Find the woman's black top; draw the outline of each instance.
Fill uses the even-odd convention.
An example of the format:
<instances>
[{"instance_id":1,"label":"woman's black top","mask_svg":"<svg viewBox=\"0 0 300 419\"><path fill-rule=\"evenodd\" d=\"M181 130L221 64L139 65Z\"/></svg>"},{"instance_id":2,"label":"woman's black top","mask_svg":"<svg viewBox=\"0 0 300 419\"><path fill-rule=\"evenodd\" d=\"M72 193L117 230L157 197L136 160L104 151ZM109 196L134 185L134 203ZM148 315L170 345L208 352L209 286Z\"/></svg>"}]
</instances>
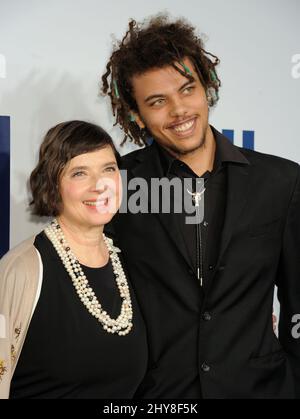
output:
<instances>
[{"instance_id":1,"label":"woman's black top","mask_svg":"<svg viewBox=\"0 0 300 419\"><path fill-rule=\"evenodd\" d=\"M40 296L31 321L11 385L10 398L132 398L146 371L147 359L147 348L145 326L130 285L130 291L133 308L133 327L127 336L112 334L105 331L99 321L90 314L79 298L70 277L47 236L43 232L36 236L34 245L40 253L43 265L43 278ZM121 299L110 260L106 266L99 268L82 267L91 286L104 310L114 319L119 315L121 307Z\"/></svg>"}]
</instances>

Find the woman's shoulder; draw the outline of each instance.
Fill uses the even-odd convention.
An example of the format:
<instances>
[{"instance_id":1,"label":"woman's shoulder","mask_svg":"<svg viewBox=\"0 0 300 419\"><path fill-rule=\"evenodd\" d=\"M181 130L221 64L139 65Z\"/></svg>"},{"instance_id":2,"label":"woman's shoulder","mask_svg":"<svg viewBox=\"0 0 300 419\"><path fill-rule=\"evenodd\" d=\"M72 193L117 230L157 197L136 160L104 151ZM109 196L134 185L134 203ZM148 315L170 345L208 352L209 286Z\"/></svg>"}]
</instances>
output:
<instances>
[{"instance_id":1,"label":"woman's shoulder","mask_svg":"<svg viewBox=\"0 0 300 419\"><path fill-rule=\"evenodd\" d=\"M37 290L38 290L41 267L39 256L37 251L34 246L35 235L24 241L9 251L0 261L0 307L7 307L8 302L14 307L26 307L19 312L26 317L27 315L27 310L31 311L33 303Z\"/></svg>"},{"instance_id":2,"label":"woman's shoulder","mask_svg":"<svg viewBox=\"0 0 300 419\"><path fill-rule=\"evenodd\" d=\"M4 273L16 270L19 268L26 271L26 267L32 269L38 265L38 255L34 246L35 236L32 236L19 244L6 253L0 260L0 272L3 276Z\"/></svg>"}]
</instances>

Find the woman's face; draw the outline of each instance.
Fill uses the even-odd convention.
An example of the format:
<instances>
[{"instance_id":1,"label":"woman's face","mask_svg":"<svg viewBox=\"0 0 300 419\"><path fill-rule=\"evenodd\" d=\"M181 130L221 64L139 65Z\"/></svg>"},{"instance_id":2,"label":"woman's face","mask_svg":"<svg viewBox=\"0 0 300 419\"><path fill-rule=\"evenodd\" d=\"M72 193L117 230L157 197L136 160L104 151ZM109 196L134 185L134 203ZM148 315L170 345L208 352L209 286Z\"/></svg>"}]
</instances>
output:
<instances>
[{"instance_id":1,"label":"woman's face","mask_svg":"<svg viewBox=\"0 0 300 419\"><path fill-rule=\"evenodd\" d=\"M76 156L69 161L63 171L60 178L60 192L62 200L62 207L59 216L63 218L70 223L83 227L103 226L110 221L119 208L121 200L121 183L120 174L112 147L108 146L101 149Z\"/></svg>"}]
</instances>

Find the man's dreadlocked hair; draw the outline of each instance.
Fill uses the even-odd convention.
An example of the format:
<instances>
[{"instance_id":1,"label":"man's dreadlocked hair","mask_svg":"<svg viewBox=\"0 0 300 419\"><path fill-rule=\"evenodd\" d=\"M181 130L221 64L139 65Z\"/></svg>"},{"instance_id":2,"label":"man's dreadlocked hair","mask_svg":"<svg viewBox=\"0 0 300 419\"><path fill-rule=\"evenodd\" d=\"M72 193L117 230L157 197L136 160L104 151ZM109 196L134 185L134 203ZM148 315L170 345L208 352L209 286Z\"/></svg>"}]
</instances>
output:
<instances>
[{"instance_id":1,"label":"man's dreadlocked hair","mask_svg":"<svg viewBox=\"0 0 300 419\"><path fill-rule=\"evenodd\" d=\"M142 74L151 69L164 67L170 65L187 78L193 80L189 69L181 62L186 56L191 60L202 84L207 94L209 105L213 106L218 100L218 91L221 84L214 67L220 62L218 58L204 50L202 40L195 35L195 28L181 18L171 23L167 15L158 15L139 25L134 19L130 20L128 29L123 39L115 48L107 64L105 73L102 77L102 93L110 96L113 114L116 118L115 125L119 124L125 133L122 146L128 138L140 147L146 144L149 133L146 129L140 129L136 122L131 117L130 110L138 112L137 105L133 95L131 79L135 75Z\"/></svg>"}]
</instances>

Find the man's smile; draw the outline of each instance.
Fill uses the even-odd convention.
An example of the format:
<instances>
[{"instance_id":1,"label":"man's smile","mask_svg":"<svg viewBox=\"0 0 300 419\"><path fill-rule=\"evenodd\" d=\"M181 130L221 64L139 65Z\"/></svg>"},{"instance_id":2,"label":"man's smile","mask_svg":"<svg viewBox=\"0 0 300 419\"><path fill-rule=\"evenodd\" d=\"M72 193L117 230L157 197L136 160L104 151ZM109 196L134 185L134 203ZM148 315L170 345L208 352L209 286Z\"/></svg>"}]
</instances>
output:
<instances>
[{"instance_id":1,"label":"man's smile","mask_svg":"<svg viewBox=\"0 0 300 419\"><path fill-rule=\"evenodd\" d=\"M194 131L196 125L197 119L197 117L192 117L194 118L187 119L183 121L172 124L168 126L169 131L170 130L178 136L183 137L190 136Z\"/></svg>"}]
</instances>

